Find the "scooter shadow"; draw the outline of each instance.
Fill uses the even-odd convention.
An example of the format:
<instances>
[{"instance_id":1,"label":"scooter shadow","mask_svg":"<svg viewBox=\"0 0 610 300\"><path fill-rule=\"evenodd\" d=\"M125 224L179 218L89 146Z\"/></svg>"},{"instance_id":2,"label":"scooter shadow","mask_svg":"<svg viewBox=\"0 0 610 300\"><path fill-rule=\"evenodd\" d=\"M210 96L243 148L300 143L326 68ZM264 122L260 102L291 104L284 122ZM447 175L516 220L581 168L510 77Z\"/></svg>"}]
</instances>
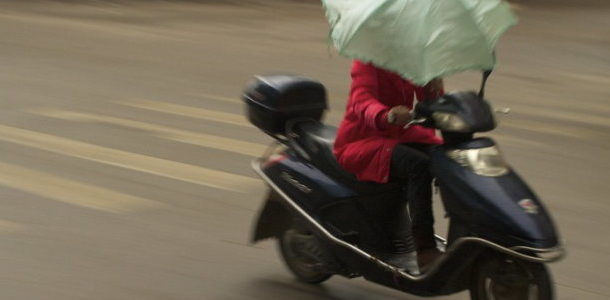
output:
<instances>
[{"instance_id":1,"label":"scooter shadow","mask_svg":"<svg viewBox=\"0 0 610 300\"><path fill-rule=\"evenodd\" d=\"M380 300L401 299L410 300L423 299L418 297L394 291L386 288L374 286L368 286L363 280L357 279L349 280L341 278L332 278L328 282L318 285L310 285L288 278L284 279L266 278L259 278L251 281L251 286L247 290L248 295L255 299L264 299L319 300L368 300L373 299Z\"/></svg>"}]
</instances>

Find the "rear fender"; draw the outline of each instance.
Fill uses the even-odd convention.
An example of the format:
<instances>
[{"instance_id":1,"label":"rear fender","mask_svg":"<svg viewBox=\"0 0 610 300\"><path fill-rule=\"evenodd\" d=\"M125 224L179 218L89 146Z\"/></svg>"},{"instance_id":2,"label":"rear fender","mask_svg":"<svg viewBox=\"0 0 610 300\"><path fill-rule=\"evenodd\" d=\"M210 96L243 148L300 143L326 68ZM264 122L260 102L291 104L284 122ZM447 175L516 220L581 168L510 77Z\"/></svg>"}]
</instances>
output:
<instances>
[{"instance_id":1,"label":"rear fender","mask_svg":"<svg viewBox=\"0 0 610 300\"><path fill-rule=\"evenodd\" d=\"M289 212L281 201L278 194L270 189L265 197L263 206L261 208L257 217L254 221L254 231L252 235L251 242L254 243L266 239L280 236L283 232L291 228L293 220L292 214Z\"/></svg>"}]
</instances>

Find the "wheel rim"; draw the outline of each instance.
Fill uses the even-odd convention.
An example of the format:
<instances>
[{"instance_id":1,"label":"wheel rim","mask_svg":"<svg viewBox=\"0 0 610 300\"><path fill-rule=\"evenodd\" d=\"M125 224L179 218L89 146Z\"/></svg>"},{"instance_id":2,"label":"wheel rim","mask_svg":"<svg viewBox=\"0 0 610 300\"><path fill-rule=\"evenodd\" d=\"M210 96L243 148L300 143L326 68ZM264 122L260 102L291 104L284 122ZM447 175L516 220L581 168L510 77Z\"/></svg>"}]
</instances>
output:
<instances>
[{"instance_id":1,"label":"wheel rim","mask_svg":"<svg viewBox=\"0 0 610 300\"><path fill-rule=\"evenodd\" d=\"M302 233L298 233L292 230L287 232L286 231L284 242L283 240L285 254L296 272L308 277L311 276L317 276L321 274L317 269L318 261L306 255L297 249L307 247L306 243L300 242L305 239L310 238L311 234Z\"/></svg>"},{"instance_id":2,"label":"wheel rim","mask_svg":"<svg viewBox=\"0 0 610 300\"><path fill-rule=\"evenodd\" d=\"M489 300L540 300L540 288L537 283L534 276L524 265L519 262L508 259L498 259L491 263L484 274L482 282L482 288L485 298Z\"/></svg>"}]
</instances>

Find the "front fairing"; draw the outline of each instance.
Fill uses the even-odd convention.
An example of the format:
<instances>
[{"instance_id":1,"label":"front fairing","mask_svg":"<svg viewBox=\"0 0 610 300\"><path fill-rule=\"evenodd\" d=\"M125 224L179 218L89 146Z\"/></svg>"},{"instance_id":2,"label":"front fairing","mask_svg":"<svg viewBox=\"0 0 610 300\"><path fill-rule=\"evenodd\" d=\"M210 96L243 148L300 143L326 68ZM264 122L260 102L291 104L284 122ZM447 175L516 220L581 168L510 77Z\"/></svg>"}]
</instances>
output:
<instances>
[{"instance_id":1,"label":"front fairing","mask_svg":"<svg viewBox=\"0 0 610 300\"><path fill-rule=\"evenodd\" d=\"M548 248L557 246L558 241L553 222L544 206L538 198L520 177L512 169L505 175L494 177L482 176L459 164L447 156L447 146L439 146L431 153L433 170L440 183L444 203L449 214L452 218L456 218L469 225L472 234L483 237L508 247L517 246L524 246L536 248ZM460 147L472 147L468 142ZM481 142L474 140L470 143Z\"/></svg>"},{"instance_id":2,"label":"front fairing","mask_svg":"<svg viewBox=\"0 0 610 300\"><path fill-rule=\"evenodd\" d=\"M487 100L483 99L473 92L455 92L446 94L439 98L431 101L423 101L418 103L415 108L416 115L428 119L423 125L436 128L444 131L468 133L480 132L484 132L492 130L496 127L496 123L491 105ZM463 121L466 126L461 129L456 131L445 128L435 120L435 114L443 113L455 116Z\"/></svg>"}]
</instances>

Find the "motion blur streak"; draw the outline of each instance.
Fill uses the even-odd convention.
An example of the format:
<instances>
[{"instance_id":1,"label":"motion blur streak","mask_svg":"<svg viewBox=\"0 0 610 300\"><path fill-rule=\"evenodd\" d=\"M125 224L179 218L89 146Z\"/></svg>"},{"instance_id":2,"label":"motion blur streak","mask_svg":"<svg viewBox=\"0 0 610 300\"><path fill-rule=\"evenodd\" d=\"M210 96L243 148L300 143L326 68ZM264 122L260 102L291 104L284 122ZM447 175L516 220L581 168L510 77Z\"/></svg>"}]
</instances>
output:
<instances>
[{"instance_id":1,"label":"motion blur streak","mask_svg":"<svg viewBox=\"0 0 610 300\"><path fill-rule=\"evenodd\" d=\"M0 162L0 184L13 188L25 191L43 197L71 204L113 213L126 213L144 209L149 209L154 208L158 209L164 207L161 203L137 197L124 194L93 186L59 178L55 175L36 171ZM0 228L5 227L0 220ZM14 227L9 222L8 227Z\"/></svg>"},{"instance_id":2,"label":"motion blur streak","mask_svg":"<svg viewBox=\"0 0 610 300\"><path fill-rule=\"evenodd\" d=\"M0 140L11 142L62 154L139 171L212 187L234 191L242 191L241 186L258 183L252 178L195 166L127 152L89 144L64 138L17 128L0 125Z\"/></svg>"},{"instance_id":3,"label":"motion blur streak","mask_svg":"<svg viewBox=\"0 0 610 300\"><path fill-rule=\"evenodd\" d=\"M68 111L52 110L39 109L31 112L44 116L68 120L84 122L99 122L117 125L151 132L156 136L180 142L217 149L244 155L255 156L261 155L268 146L212 135L201 134L193 132L131 120L101 115Z\"/></svg>"},{"instance_id":4,"label":"motion blur streak","mask_svg":"<svg viewBox=\"0 0 610 300\"><path fill-rule=\"evenodd\" d=\"M3 233L10 233L22 230L23 228L24 227L20 224L5 220L1 220L0 218L0 234Z\"/></svg>"},{"instance_id":5,"label":"motion blur streak","mask_svg":"<svg viewBox=\"0 0 610 300\"><path fill-rule=\"evenodd\" d=\"M251 126L244 118L242 115L221 112L200 108L186 106L164 102L144 100L135 100L137 101L125 102L118 102L124 105L150 110L178 115L198 119L206 120L240 126Z\"/></svg>"}]
</instances>

